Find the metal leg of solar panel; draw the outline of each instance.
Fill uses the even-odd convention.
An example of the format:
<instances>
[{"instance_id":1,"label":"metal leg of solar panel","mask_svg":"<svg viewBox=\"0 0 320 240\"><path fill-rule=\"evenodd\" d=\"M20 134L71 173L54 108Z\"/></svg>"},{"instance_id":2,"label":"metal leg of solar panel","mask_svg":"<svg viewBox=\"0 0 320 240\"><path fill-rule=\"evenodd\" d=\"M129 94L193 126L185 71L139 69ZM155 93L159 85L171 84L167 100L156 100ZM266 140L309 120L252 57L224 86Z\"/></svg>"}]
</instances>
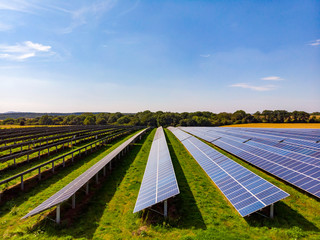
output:
<instances>
[{"instance_id":1,"label":"metal leg of solar panel","mask_svg":"<svg viewBox=\"0 0 320 240\"><path fill-rule=\"evenodd\" d=\"M89 193L89 182L87 182L86 185L86 195L90 194Z\"/></svg>"},{"instance_id":2,"label":"metal leg of solar panel","mask_svg":"<svg viewBox=\"0 0 320 240\"><path fill-rule=\"evenodd\" d=\"M24 188L24 185L23 174L21 177L21 189L23 192Z\"/></svg>"},{"instance_id":3,"label":"metal leg of solar panel","mask_svg":"<svg viewBox=\"0 0 320 240\"><path fill-rule=\"evenodd\" d=\"M73 194L72 197L72 209L75 209L75 203L76 197L75 199L75 194Z\"/></svg>"},{"instance_id":4,"label":"metal leg of solar panel","mask_svg":"<svg viewBox=\"0 0 320 240\"><path fill-rule=\"evenodd\" d=\"M110 160L109 165L109 169L111 172L112 168L112 162Z\"/></svg>"},{"instance_id":5,"label":"metal leg of solar panel","mask_svg":"<svg viewBox=\"0 0 320 240\"><path fill-rule=\"evenodd\" d=\"M56 212L56 223L59 224L60 224L60 205L61 204L57 205Z\"/></svg>"},{"instance_id":6,"label":"metal leg of solar panel","mask_svg":"<svg viewBox=\"0 0 320 240\"><path fill-rule=\"evenodd\" d=\"M41 170L40 166L38 170L39 174L38 172L38 178L40 182L41 179Z\"/></svg>"},{"instance_id":7,"label":"metal leg of solar panel","mask_svg":"<svg viewBox=\"0 0 320 240\"><path fill-rule=\"evenodd\" d=\"M96 184L99 184L98 173L94 176L96 176Z\"/></svg>"},{"instance_id":8,"label":"metal leg of solar panel","mask_svg":"<svg viewBox=\"0 0 320 240\"><path fill-rule=\"evenodd\" d=\"M270 207L270 218L273 219L274 217L274 204L271 204Z\"/></svg>"},{"instance_id":9,"label":"metal leg of solar panel","mask_svg":"<svg viewBox=\"0 0 320 240\"><path fill-rule=\"evenodd\" d=\"M103 175L105 178L106 174L106 166L104 166L103 171Z\"/></svg>"},{"instance_id":10,"label":"metal leg of solar panel","mask_svg":"<svg viewBox=\"0 0 320 240\"><path fill-rule=\"evenodd\" d=\"M164 216L166 219L168 214L167 207L167 200L165 200L164 203Z\"/></svg>"}]
</instances>

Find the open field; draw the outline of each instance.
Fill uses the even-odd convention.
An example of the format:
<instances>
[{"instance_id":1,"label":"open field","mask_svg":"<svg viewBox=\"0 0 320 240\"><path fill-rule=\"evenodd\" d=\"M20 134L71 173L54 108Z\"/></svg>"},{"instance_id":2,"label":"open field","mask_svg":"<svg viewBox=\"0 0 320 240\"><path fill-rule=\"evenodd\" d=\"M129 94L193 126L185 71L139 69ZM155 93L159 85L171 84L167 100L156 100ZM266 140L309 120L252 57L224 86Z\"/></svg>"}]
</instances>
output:
<instances>
[{"instance_id":1,"label":"open field","mask_svg":"<svg viewBox=\"0 0 320 240\"><path fill-rule=\"evenodd\" d=\"M241 127L258 128L312 128L316 129L320 128L320 123L250 123L246 124L243 124L227 125L221 127Z\"/></svg>"},{"instance_id":2,"label":"open field","mask_svg":"<svg viewBox=\"0 0 320 240\"><path fill-rule=\"evenodd\" d=\"M61 227L43 216L47 215L54 219L55 209L45 211L44 215L39 215L23 220L19 220L25 214L71 181L118 146L132 135L123 138L78 161L73 165L59 171L50 178L34 186L31 190L17 194L16 199L0 204L0 238L7 239L129 239L251 239L320 239L320 201L269 175L225 152L218 149L229 157L290 194L288 198L275 204L275 219L270 219L254 214L246 218L241 217L201 168L170 131L165 130L168 145L180 190L180 194L169 201L169 219L165 221L162 216L146 210L136 214L132 213L139 190L155 131L144 136L141 141L137 142L129 153L125 155L101 183L96 186L92 185L90 196L80 203L74 211L67 204L63 206ZM81 199L81 192L77 198Z\"/></svg>"}]
</instances>

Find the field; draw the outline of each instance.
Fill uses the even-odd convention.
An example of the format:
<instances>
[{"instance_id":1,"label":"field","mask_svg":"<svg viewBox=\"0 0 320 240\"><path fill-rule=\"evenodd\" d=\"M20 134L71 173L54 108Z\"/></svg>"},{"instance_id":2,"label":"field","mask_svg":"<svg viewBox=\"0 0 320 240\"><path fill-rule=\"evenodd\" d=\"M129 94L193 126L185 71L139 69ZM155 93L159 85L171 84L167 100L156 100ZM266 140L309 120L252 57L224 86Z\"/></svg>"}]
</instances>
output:
<instances>
[{"instance_id":1,"label":"field","mask_svg":"<svg viewBox=\"0 0 320 240\"><path fill-rule=\"evenodd\" d=\"M253 128L251 127L260 128L312 128L316 129L320 128L320 123L250 123L246 124L243 124L227 125L221 127L248 127Z\"/></svg>"},{"instance_id":2,"label":"field","mask_svg":"<svg viewBox=\"0 0 320 240\"><path fill-rule=\"evenodd\" d=\"M60 227L44 216L55 217L54 209L46 211L43 215L38 215L21 221L20 218L75 178L118 146L132 135L120 139L111 143L92 154L78 161L73 165L59 171L46 180L24 192L19 192L13 200L5 202L0 205L0 238L7 239L320 239L320 202L316 199L222 151L231 158L290 194L291 196L275 205L275 219L270 219L254 214L246 218L241 217L195 161L170 131L165 130L167 140L176 175L180 190L180 194L169 201L169 218L165 221L162 216L150 211L144 211L136 214L132 213L139 190L144 171L155 130L153 130L136 143L130 152L125 155L101 183L95 187L87 199L79 193L79 198L85 198L74 211L68 204L63 206L62 221Z\"/></svg>"}]
</instances>

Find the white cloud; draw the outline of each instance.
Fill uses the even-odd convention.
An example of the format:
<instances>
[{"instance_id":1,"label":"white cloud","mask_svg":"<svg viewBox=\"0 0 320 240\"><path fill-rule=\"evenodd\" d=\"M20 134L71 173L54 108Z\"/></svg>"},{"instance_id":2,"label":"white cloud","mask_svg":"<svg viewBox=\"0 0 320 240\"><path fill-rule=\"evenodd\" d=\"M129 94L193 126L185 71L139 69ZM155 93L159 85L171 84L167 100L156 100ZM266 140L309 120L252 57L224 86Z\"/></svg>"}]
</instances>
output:
<instances>
[{"instance_id":1,"label":"white cloud","mask_svg":"<svg viewBox=\"0 0 320 240\"><path fill-rule=\"evenodd\" d=\"M267 77L261 78L261 80L272 81L279 81L284 80L284 79L277 76L271 76Z\"/></svg>"},{"instance_id":2,"label":"white cloud","mask_svg":"<svg viewBox=\"0 0 320 240\"><path fill-rule=\"evenodd\" d=\"M4 59L16 61L22 61L29 58L37 56L43 56L43 54L50 54L54 53L51 50L51 46L46 46L38 43L34 43L30 41L24 41L26 42L15 44L17 45L0 45L0 59Z\"/></svg>"},{"instance_id":3,"label":"white cloud","mask_svg":"<svg viewBox=\"0 0 320 240\"><path fill-rule=\"evenodd\" d=\"M236 83L238 84L233 84L229 86L232 87L238 87L242 88L249 89L256 91L268 91L273 90L277 87L273 85L256 86L250 85L246 83Z\"/></svg>"},{"instance_id":4,"label":"white cloud","mask_svg":"<svg viewBox=\"0 0 320 240\"><path fill-rule=\"evenodd\" d=\"M200 57L202 57L207 58L211 56L210 54L201 54Z\"/></svg>"},{"instance_id":5,"label":"white cloud","mask_svg":"<svg viewBox=\"0 0 320 240\"><path fill-rule=\"evenodd\" d=\"M314 41L308 44L308 45L313 46L319 46L320 44L320 39L318 39Z\"/></svg>"}]
</instances>

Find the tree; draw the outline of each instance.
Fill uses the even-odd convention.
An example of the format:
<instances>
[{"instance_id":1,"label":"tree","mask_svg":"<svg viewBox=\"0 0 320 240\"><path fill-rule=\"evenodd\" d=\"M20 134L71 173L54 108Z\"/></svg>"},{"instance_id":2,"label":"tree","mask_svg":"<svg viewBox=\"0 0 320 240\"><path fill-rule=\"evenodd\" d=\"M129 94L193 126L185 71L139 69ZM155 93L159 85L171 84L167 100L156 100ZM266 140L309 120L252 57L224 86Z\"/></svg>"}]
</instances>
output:
<instances>
[{"instance_id":1,"label":"tree","mask_svg":"<svg viewBox=\"0 0 320 240\"><path fill-rule=\"evenodd\" d=\"M3 120L2 124L5 125L13 125L15 121L13 118L8 118L4 120Z\"/></svg>"},{"instance_id":2,"label":"tree","mask_svg":"<svg viewBox=\"0 0 320 240\"><path fill-rule=\"evenodd\" d=\"M85 119L83 123L85 125L95 125L96 120L94 115L88 115Z\"/></svg>"},{"instance_id":3,"label":"tree","mask_svg":"<svg viewBox=\"0 0 320 240\"><path fill-rule=\"evenodd\" d=\"M127 116L124 116L120 117L117 121L117 123L122 124L128 124L130 122L130 118Z\"/></svg>"}]
</instances>

